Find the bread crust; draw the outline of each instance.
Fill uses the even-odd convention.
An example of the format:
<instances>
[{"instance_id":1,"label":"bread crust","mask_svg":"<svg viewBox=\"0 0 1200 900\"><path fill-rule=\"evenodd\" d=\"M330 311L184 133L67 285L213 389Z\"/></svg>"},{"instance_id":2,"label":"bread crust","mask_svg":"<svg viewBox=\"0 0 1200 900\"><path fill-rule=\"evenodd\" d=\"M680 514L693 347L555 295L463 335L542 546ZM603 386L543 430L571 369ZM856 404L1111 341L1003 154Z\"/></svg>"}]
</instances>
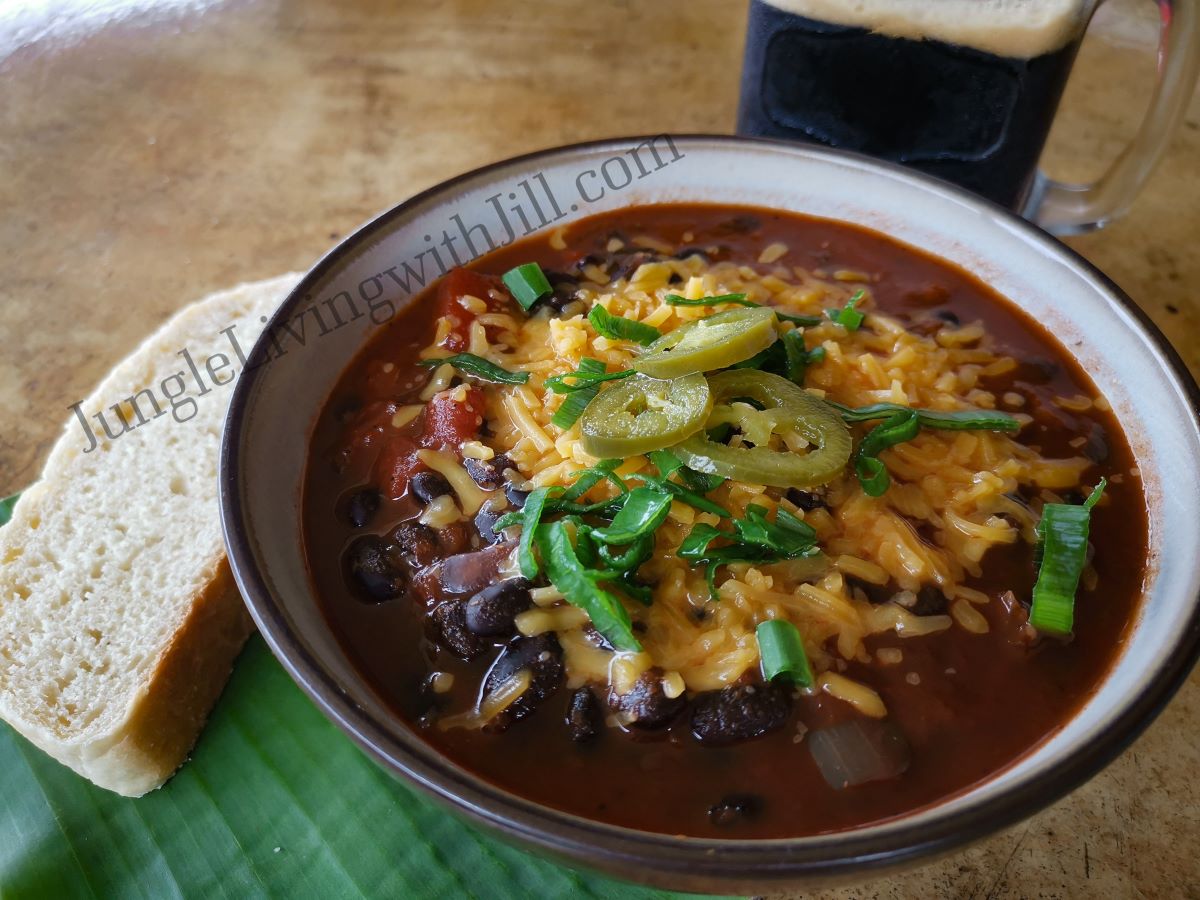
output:
<instances>
[{"instance_id":1,"label":"bread crust","mask_svg":"<svg viewBox=\"0 0 1200 900\"><path fill-rule=\"evenodd\" d=\"M217 563L218 574L192 602L190 614L159 655L150 677L131 701L122 726L110 736L65 743L39 729L27 731L15 725L37 747L97 785L127 797L138 797L164 784L186 759L229 677L237 655L255 627L235 584L223 554Z\"/></svg>"},{"instance_id":2,"label":"bread crust","mask_svg":"<svg viewBox=\"0 0 1200 900\"><path fill-rule=\"evenodd\" d=\"M233 387L227 382L189 426L169 420L149 423L84 460L77 423L69 422L47 459L42 479L21 495L9 525L0 531L0 715L37 747L101 787L135 798L163 784L186 758L230 674L235 658L254 627L226 562L217 509L216 471L220 429ZM298 275L291 274L218 293L182 309L109 374L80 408L91 411L173 370L179 346L202 346L235 320L246 349ZM171 455L180 445L189 448L185 469ZM124 668L115 664L108 674L109 658L129 661ZM87 499L77 496L80 483L92 492ZM172 510L183 509L183 521L172 520ZM171 578L155 577L170 567Z\"/></svg>"}]
</instances>

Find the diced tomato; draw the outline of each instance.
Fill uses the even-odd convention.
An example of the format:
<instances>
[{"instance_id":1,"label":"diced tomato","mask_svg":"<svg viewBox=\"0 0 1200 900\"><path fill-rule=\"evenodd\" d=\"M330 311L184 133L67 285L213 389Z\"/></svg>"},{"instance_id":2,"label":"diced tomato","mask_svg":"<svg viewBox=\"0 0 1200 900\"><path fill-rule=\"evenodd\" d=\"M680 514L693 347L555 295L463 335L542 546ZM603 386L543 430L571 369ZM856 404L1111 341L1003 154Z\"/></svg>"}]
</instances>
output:
<instances>
[{"instance_id":1,"label":"diced tomato","mask_svg":"<svg viewBox=\"0 0 1200 900\"><path fill-rule=\"evenodd\" d=\"M459 388L453 388L435 395L426 406L424 416L424 430L421 444L433 449L447 444L456 451L463 442L478 437L483 420L485 408L483 393L478 387L466 388L466 398L461 402L453 398L459 395Z\"/></svg>"},{"instance_id":2,"label":"diced tomato","mask_svg":"<svg viewBox=\"0 0 1200 900\"><path fill-rule=\"evenodd\" d=\"M461 268L457 268L450 271L439 283L437 298L437 316L446 318L450 323L450 332L441 345L455 352L466 350L469 342L470 326L476 316L460 303L461 297L469 295L482 300L492 312L508 309L509 303L507 299L497 300L491 297L489 290L503 287L497 278Z\"/></svg>"},{"instance_id":3,"label":"diced tomato","mask_svg":"<svg viewBox=\"0 0 1200 900\"><path fill-rule=\"evenodd\" d=\"M426 466L415 456L418 446L415 440L403 434L391 434L382 448L375 464L372 481L388 498L397 499L405 494L411 477Z\"/></svg>"},{"instance_id":4,"label":"diced tomato","mask_svg":"<svg viewBox=\"0 0 1200 900\"><path fill-rule=\"evenodd\" d=\"M462 443L478 436L482 422L484 407L483 393L477 388L466 388L466 398L461 402L455 399L460 389L456 388L435 395L425 407L422 434L418 440L389 428L379 428L370 432L367 447L376 441L382 441L382 446L373 471L373 481L386 496L395 499L404 495L411 477L426 467L415 454L422 447L436 449L447 446L456 452Z\"/></svg>"}]
</instances>

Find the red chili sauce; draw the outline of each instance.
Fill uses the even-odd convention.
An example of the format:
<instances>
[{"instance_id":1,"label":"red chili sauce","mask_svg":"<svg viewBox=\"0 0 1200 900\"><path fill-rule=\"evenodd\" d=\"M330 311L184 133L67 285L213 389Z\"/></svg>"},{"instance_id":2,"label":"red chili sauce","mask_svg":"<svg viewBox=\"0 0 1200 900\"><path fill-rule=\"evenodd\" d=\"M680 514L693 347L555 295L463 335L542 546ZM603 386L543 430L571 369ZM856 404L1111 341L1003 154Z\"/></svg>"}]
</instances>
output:
<instances>
[{"instance_id":1,"label":"red chili sauce","mask_svg":"<svg viewBox=\"0 0 1200 900\"><path fill-rule=\"evenodd\" d=\"M1098 395L1089 378L1045 329L974 276L883 235L842 223L759 209L669 204L620 210L571 224L564 250L552 249L547 233L502 249L443 279L375 335L334 387L313 434L303 502L307 559L331 629L388 704L446 756L514 794L585 817L654 832L728 838L780 838L843 830L904 814L955 794L1007 767L1065 723L1097 687L1119 654L1140 599L1147 556L1147 515L1140 479L1121 427L1109 411L1070 412L1051 401L1055 396ZM679 248L687 243L717 258L754 265L763 247L781 241L790 248L787 264L829 272L844 268L872 274L876 307L921 331L948 321L983 321L999 352L1019 360L1017 371L982 383L988 391L1021 393L1034 420L1019 436L1050 458L1085 454L1094 461L1084 483L1109 477L1108 502L1094 510L1091 531L1097 587L1078 592L1074 638L1030 643L1020 634L1036 573L1030 545L1023 543L988 551L983 576L968 583L998 599L982 607L991 629L981 636L957 628L907 641L890 632L867 639L868 649L902 648L902 666L850 664L845 674L877 690L912 751L907 771L892 779L836 790L823 779L794 724L728 747L703 746L691 735L686 709L665 726L650 730L606 728L590 742L572 742L564 722L571 693L564 686L503 733L430 727L438 708L465 709L505 643L502 637L469 662L435 643L428 615L437 596L417 597L423 566L484 544L470 521L444 529L411 553L401 576L403 595L386 602L365 602L348 580L344 554L363 535L386 535L420 510L406 484L421 467L414 454L420 446L454 445L479 433L480 398L442 409L436 400L406 429L385 428L397 408L413 402L430 375L416 364L417 354L433 340L436 321L462 292L487 297L477 271L491 277L533 260L549 272L573 273L584 258L616 270L631 260L606 252L610 237L647 235ZM854 716L845 702L816 694L794 702L790 715L810 730ZM426 682L434 670L454 674L453 689L440 696ZM1021 602L1015 609L998 600L1008 590Z\"/></svg>"}]
</instances>

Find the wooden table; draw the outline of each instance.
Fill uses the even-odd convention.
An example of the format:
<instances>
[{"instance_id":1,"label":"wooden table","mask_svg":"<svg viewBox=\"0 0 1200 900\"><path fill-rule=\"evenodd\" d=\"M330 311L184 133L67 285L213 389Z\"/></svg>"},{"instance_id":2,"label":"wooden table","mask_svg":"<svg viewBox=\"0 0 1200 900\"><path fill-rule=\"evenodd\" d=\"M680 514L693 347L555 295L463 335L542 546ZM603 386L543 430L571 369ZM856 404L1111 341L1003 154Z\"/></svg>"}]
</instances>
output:
<instances>
[{"instance_id":1,"label":"wooden table","mask_svg":"<svg viewBox=\"0 0 1200 900\"><path fill-rule=\"evenodd\" d=\"M506 3L460 0L437 3L297 0L125 0L98 5L58 0L35 12L0 12L0 497L33 481L72 404L170 312L214 288L308 266L331 242L382 208L459 171L531 149L616 134L732 130L746 5L728 0ZM1147 734L1101 776L1040 815L967 851L902 878L880 881L829 897L1200 897L1200 806L1191 800L1200 785L1200 677L1194 676ZM1108 230L1069 241L1125 288L1171 337L1194 371L1200 371L1200 100L1194 98L1188 120L1132 214ZM1051 144L1054 174L1078 177L1096 173L1138 122L1153 74L1154 13L1151 4L1117 0L1106 7L1086 44Z\"/></svg>"}]
</instances>

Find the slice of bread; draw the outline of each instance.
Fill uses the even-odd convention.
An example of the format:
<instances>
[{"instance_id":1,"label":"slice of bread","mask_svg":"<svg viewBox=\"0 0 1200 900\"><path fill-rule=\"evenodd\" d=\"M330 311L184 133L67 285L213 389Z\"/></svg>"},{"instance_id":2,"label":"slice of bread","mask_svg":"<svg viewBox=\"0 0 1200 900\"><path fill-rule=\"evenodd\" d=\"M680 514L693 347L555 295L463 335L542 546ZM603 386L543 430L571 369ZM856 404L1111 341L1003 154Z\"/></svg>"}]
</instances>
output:
<instances>
[{"instance_id":1,"label":"slice of bread","mask_svg":"<svg viewBox=\"0 0 1200 900\"><path fill-rule=\"evenodd\" d=\"M218 446L235 374L270 314L300 276L291 274L218 293L182 310L106 377L92 396L72 409L71 418L49 457L40 480L19 498L11 522L0 530L0 716L38 747L101 787L136 797L163 784L184 760L229 674L234 658L253 628L225 561L217 498ZM114 404L132 428L124 432Z\"/></svg>"}]
</instances>

